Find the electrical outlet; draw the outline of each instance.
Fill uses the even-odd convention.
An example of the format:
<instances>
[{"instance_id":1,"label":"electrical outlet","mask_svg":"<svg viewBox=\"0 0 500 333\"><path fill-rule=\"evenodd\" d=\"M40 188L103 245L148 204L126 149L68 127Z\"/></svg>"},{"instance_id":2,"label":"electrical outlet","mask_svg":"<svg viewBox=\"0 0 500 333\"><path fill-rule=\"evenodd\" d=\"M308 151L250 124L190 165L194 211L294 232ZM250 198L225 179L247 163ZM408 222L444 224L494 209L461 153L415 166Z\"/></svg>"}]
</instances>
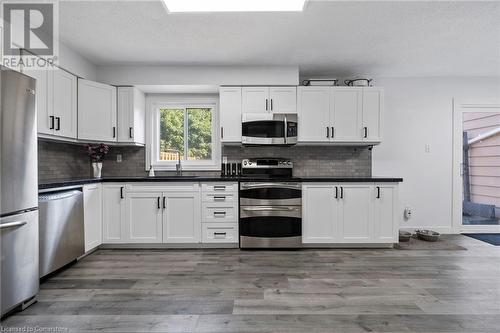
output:
<instances>
[{"instance_id":1,"label":"electrical outlet","mask_svg":"<svg viewBox=\"0 0 500 333\"><path fill-rule=\"evenodd\" d=\"M122 155L121 154L117 154L116 157L116 161L119 163L123 162L122 161Z\"/></svg>"},{"instance_id":2,"label":"electrical outlet","mask_svg":"<svg viewBox=\"0 0 500 333\"><path fill-rule=\"evenodd\" d=\"M227 156L223 156L222 161L222 163L226 164L228 160L227 161Z\"/></svg>"},{"instance_id":3,"label":"electrical outlet","mask_svg":"<svg viewBox=\"0 0 500 333\"><path fill-rule=\"evenodd\" d=\"M407 221L408 220L412 217L413 213L413 209L410 207L406 207L404 210L404 217Z\"/></svg>"}]
</instances>

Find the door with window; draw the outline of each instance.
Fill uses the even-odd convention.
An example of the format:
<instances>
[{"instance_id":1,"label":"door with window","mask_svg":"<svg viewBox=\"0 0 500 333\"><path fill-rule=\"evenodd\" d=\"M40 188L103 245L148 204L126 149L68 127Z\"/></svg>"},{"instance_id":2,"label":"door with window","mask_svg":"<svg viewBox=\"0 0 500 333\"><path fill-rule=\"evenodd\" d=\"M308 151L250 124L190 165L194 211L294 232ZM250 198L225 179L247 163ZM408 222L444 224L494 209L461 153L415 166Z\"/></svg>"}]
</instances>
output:
<instances>
[{"instance_id":1,"label":"door with window","mask_svg":"<svg viewBox=\"0 0 500 333\"><path fill-rule=\"evenodd\" d=\"M179 159L183 170L205 170L216 169L220 167L220 154L218 149L219 143L216 128L218 128L215 104L164 104L156 107L154 117L154 131L151 153L151 164L158 170L174 170L178 169Z\"/></svg>"},{"instance_id":2,"label":"door with window","mask_svg":"<svg viewBox=\"0 0 500 333\"><path fill-rule=\"evenodd\" d=\"M492 232L496 233L500 232L500 101L489 101L478 103L466 103L454 101L454 110L453 187L453 218L455 232L486 233Z\"/></svg>"}]
</instances>

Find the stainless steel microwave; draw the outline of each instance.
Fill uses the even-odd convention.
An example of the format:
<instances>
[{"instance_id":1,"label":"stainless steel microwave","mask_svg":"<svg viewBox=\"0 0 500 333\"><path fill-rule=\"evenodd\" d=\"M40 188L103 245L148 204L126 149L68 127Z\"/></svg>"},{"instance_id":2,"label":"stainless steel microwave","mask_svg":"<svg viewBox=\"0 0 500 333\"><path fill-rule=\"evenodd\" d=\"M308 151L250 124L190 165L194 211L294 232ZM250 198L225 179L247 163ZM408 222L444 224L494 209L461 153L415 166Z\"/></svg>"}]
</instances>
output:
<instances>
[{"instance_id":1,"label":"stainless steel microwave","mask_svg":"<svg viewBox=\"0 0 500 333\"><path fill-rule=\"evenodd\" d=\"M297 114L284 114L262 113L244 113L242 116L242 144L247 145L293 145L297 143L297 127L298 121Z\"/></svg>"}]
</instances>

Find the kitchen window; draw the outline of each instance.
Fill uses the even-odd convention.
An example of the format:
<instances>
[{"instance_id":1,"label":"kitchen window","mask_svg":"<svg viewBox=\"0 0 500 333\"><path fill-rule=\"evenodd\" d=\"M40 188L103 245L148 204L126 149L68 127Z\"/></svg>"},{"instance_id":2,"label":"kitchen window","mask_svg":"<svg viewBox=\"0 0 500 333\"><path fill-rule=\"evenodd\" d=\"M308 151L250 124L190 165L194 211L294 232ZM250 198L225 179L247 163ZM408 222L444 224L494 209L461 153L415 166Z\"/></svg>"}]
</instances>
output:
<instances>
[{"instance_id":1,"label":"kitchen window","mask_svg":"<svg viewBox=\"0 0 500 333\"><path fill-rule=\"evenodd\" d=\"M199 103L187 101L183 103L154 103L152 107L152 140L150 148L150 164L158 170L175 170L180 155L183 170L218 170L220 166L220 144L216 135L217 121L216 103Z\"/></svg>"}]
</instances>

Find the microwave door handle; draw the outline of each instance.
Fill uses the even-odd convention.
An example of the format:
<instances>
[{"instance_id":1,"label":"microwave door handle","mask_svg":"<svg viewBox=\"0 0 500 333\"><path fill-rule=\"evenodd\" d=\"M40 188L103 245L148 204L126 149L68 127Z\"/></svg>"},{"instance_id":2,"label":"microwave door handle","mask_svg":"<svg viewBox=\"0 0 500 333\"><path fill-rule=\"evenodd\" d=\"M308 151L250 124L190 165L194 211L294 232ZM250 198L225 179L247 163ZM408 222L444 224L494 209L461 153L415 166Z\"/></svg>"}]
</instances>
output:
<instances>
[{"instance_id":1,"label":"microwave door handle","mask_svg":"<svg viewBox=\"0 0 500 333\"><path fill-rule=\"evenodd\" d=\"M288 131L287 118L285 114L284 119L284 144L287 144L287 137Z\"/></svg>"}]
</instances>

